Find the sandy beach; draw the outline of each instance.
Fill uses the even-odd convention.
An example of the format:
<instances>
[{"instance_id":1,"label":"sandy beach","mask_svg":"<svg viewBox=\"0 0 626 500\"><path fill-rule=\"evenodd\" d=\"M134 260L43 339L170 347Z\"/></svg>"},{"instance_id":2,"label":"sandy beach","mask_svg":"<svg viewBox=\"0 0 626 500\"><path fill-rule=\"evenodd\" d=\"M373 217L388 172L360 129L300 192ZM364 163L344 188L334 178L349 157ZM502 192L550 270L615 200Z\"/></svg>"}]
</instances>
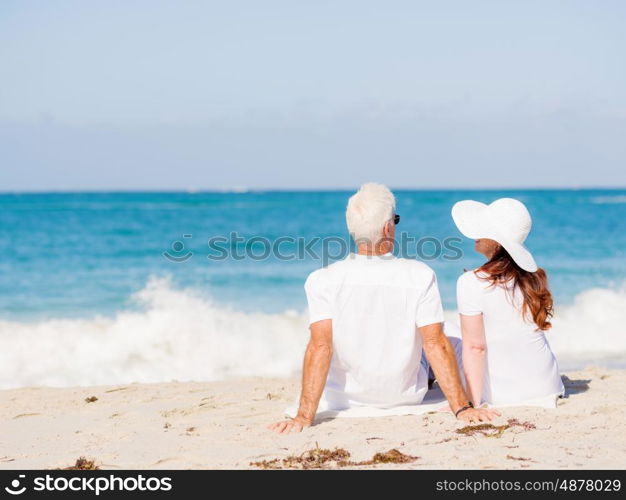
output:
<instances>
[{"instance_id":1,"label":"sandy beach","mask_svg":"<svg viewBox=\"0 0 626 500\"><path fill-rule=\"evenodd\" d=\"M275 463L282 468L282 459L317 448L347 450L353 462L369 461L377 453L395 449L408 456L419 457L406 464L361 465L357 467L441 468L624 468L626 464L626 371L589 368L563 375L568 397L560 401L557 410L530 408L506 408L494 425L499 427L514 418L521 424L480 433L457 433L463 425L448 414L436 413L424 415L366 419L344 418L323 421L297 435L279 436L264 429L267 424L282 417L283 409L293 402L298 390L298 380L253 378L219 382L182 382L65 388L34 387L0 391L0 469L57 468L71 466L80 455L93 460L102 469L256 468L251 463L280 459ZM329 462L325 466L336 467L337 463Z\"/></svg>"}]
</instances>

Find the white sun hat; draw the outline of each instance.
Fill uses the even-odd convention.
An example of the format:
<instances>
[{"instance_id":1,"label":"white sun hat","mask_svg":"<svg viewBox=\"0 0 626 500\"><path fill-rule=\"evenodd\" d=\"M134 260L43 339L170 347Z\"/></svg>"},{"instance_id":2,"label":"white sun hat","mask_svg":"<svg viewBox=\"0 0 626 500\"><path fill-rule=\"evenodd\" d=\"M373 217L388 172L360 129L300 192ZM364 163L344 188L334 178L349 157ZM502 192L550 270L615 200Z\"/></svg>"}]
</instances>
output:
<instances>
[{"instance_id":1,"label":"white sun hat","mask_svg":"<svg viewBox=\"0 0 626 500\"><path fill-rule=\"evenodd\" d=\"M501 198L488 205L480 202L469 200L457 202L452 209L452 217L456 225L462 234L471 239L492 239L499 243L509 254L514 261L523 269L530 272L536 272L538 267L531 253L523 244L530 231L532 224L532 219L525 205L518 200L511 198Z\"/></svg>"}]
</instances>

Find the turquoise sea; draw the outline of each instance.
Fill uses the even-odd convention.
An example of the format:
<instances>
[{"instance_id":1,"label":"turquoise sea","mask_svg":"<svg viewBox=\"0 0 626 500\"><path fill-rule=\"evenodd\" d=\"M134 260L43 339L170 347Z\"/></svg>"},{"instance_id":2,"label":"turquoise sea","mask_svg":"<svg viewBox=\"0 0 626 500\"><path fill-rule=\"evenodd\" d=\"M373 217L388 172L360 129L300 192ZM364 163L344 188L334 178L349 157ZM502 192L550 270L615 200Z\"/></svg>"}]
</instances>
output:
<instances>
[{"instance_id":1,"label":"turquoise sea","mask_svg":"<svg viewBox=\"0 0 626 500\"><path fill-rule=\"evenodd\" d=\"M349 241L343 215L350 192L167 192L0 194L0 387L41 384L64 385L181 379L211 379L245 375L288 375L297 370L306 336L304 281L308 273L346 253ZM504 196L516 197L527 205L535 221L527 245L548 273L557 308L554 331L548 336L564 365L577 366L592 363L626 366L626 190L557 190L397 191L397 212L403 217L398 230L405 235L404 255L423 259L436 270L445 307L453 320L455 280L462 271L483 262L472 250L473 242L463 239L450 219L450 209L457 200L472 199L488 202ZM280 257L271 251L279 241Z\"/></svg>"}]
</instances>

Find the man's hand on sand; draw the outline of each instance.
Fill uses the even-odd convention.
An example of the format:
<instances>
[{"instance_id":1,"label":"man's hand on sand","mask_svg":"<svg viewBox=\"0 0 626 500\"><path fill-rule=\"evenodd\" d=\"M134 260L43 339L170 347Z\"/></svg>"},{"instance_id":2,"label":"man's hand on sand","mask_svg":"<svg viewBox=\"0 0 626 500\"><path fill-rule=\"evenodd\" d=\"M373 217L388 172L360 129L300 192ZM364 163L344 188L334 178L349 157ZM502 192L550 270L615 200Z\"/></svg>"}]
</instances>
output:
<instances>
[{"instance_id":1,"label":"man's hand on sand","mask_svg":"<svg viewBox=\"0 0 626 500\"><path fill-rule=\"evenodd\" d=\"M296 418L288 420L284 420L269 425L267 428L279 434L299 433L305 428L310 426L311 422L300 417L296 417Z\"/></svg>"},{"instance_id":2,"label":"man's hand on sand","mask_svg":"<svg viewBox=\"0 0 626 500\"><path fill-rule=\"evenodd\" d=\"M465 410L458 414L458 419L470 424L475 424L483 422L487 422L498 416L501 416L501 413L495 410L476 408L470 408Z\"/></svg>"}]
</instances>

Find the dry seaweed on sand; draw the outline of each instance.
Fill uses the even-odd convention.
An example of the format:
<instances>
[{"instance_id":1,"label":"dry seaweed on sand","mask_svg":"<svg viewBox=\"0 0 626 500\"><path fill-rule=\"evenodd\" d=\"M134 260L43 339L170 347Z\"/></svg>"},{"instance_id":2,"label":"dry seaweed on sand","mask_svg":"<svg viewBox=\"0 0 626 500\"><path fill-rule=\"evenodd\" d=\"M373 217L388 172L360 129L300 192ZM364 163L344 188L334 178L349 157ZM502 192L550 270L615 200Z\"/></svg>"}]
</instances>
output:
<instances>
[{"instance_id":1,"label":"dry seaweed on sand","mask_svg":"<svg viewBox=\"0 0 626 500\"><path fill-rule=\"evenodd\" d=\"M500 438L506 430L517 427L521 428L525 431L536 429L536 426L530 422L520 422L516 419L509 419L506 424L498 426L489 423L485 424L469 425L458 429L454 432L468 436L473 436L477 434L480 434L486 437L491 437Z\"/></svg>"},{"instance_id":2,"label":"dry seaweed on sand","mask_svg":"<svg viewBox=\"0 0 626 500\"><path fill-rule=\"evenodd\" d=\"M349 459L350 453L343 449L339 448L335 448L334 450L324 449L317 448L305 451L300 456L291 455L283 459L278 458L270 460L265 460L257 462L251 462L250 465L265 469L318 469L325 468L330 465L344 463Z\"/></svg>"},{"instance_id":3,"label":"dry seaweed on sand","mask_svg":"<svg viewBox=\"0 0 626 500\"><path fill-rule=\"evenodd\" d=\"M508 455L505 457L509 460L520 461L532 461L532 459L530 458L522 457L518 457L510 455Z\"/></svg>"},{"instance_id":4,"label":"dry seaweed on sand","mask_svg":"<svg viewBox=\"0 0 626 500\"><path fill-rule=\"evenodd\" d=\"M348 467L383 464L397 464L413 462L419 458L403 454L396 449L392 449L386 452L376 453L370 460L357 462L349 460L351 454L346 450L342 448L335 448L334 450L324 449L317 448L306 451L298 456L291 455L283 459L279 459L265 460L257 462L251 462L250 465L264 469L322 469L334 467Z\"/></svg>"},{"instance_id":5,"label":"dry seaweed on sand","mask_svg":"<svg viewBox=\"0 0 626 500\"><path fill-rule=\"evenodd\" d=\"M83 456L77 459L74 465L69 467L64 468L61 470L100 470L100 468L95 464L95 460L91 460L87 459Z\"/></svg>"},{"instance_id":6,"label":"dry seaweed on sand","mask_svg":"<svg viewBox=\"0 0 626 500\"><path fill-rule=\"evenodd\" d=\"M391 463L396 464L409 463L414 461L420 458L404 454L396 449L392 449L388 451L383 453L376 453L370 461L359 462L354 465L362 465L385 464Z\"/></svg>"},{"instance_id":7,"label":"dry seaweed on sand","mask_svg":"<svg viewBox=\"0 0 626 500\"><path fill-rule=\"evenodd\" d=\"M116 387L118 388L113 388L105 391L105 393L109 393L126 390L129 389L126 387Z\"/></svg>"},{"instance_id":8,"label":"dry seaweed on sand","mask_svg":"<svg viewBox=\"0 0 626 500\"><path fill-rule=\"evenodd\" d=\"M13 419L15 419L32 416L37 416L42 414L40 413L23 413L14 416Z\"/></svg>"}]
</instances>

